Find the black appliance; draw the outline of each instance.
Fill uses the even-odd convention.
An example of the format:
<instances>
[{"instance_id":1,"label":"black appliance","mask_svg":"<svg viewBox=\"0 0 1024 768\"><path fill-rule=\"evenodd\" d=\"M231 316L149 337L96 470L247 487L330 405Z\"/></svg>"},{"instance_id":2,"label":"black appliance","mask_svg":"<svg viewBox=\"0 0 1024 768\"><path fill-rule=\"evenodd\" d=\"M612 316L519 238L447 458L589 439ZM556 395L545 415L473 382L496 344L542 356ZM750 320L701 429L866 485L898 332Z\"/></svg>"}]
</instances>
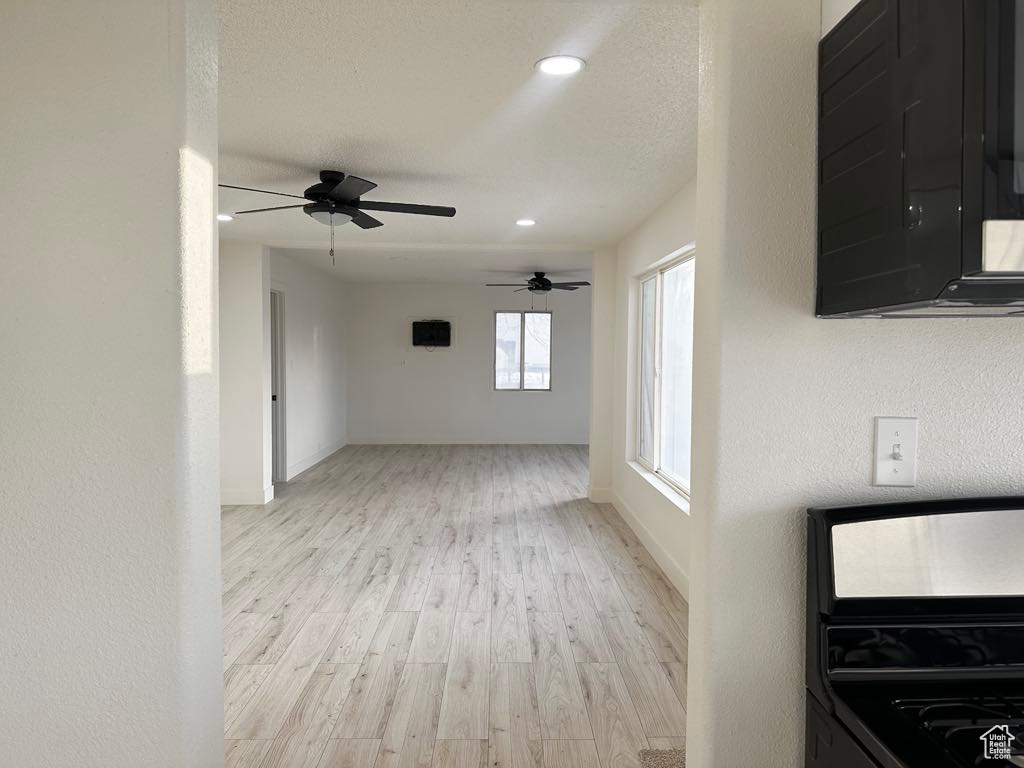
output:
<instances>
[{"instance_id":1,"label":"black appliance","mask_svg":"<svg viewBox=\"0 0 1024 768\"><path fill-rule=\"evenodd\" d=\"M1024 0L862 0L819 44L819 168L817 314L823 317L883 317L993 315L1024 315Z\"/></svg>"},{"instance_id":2,"label":"black appliance","mask_svg":"<svg viewBox=\"0 0 1024 768\"><path fill-rule=\"evenodd\" d=\"M1024 766L1024 497L891 504L808 510L806 768L958 768Z\"/></svg>"},{"instance_id":3,"label":"black appliance","mask_svg":"<svg viewBox=\"0 0 1024 768\"><path fill-rule=\"evenodd\" d=\"M451 325L449 321L433 320L427 321L413 321L413 346L438 347L449 347L451 343Z\"/></svg>"}]
</instances>

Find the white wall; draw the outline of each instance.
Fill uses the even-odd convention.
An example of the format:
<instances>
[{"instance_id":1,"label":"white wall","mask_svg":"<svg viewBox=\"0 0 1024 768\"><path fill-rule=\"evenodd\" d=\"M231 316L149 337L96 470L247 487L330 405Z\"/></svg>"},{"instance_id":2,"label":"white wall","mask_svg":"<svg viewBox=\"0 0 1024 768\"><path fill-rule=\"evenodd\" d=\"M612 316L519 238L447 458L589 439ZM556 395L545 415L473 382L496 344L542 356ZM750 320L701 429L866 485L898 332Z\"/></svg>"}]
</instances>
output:
<instances>
[{"instance_id":1,"label":"white wall","mask_svg":"<svg viewBox=\"0 0 1024 768\"><path fill-rule=\"evenodd\" d=\"M4 231L0 241L0 360L0 468L0 660L0 764L22 768L212 768L223 764L219 551L215 196L216 170L216 16L209 0L73 3L37 0L0 3L0 93L0 204Z\"/></svg>"},{"instance_id":2,"label":"white wall","mask_svg":"<svg viewBox=\"0 0 1024 768\"><path fill-rule=\"evenodd\" d=\"M591 320L591 413L589 439L589 498L596 503L609 503L613 501L613 457L615 385L615 354L617 271L617 253L615 247L606 247L595 252L592 259Z\"/></svg>"},{"instance_id":3,"label":"white wall","mask_svg":"<svg viewBox=\"0 0 1024 768\"><path fill-rule=\"evenodd\" d=\"M271 286L282 293L283 305L285 377L283 401L285 405L286 427L285 446L288 480L341 448L348 442L347 413L347 330L345 314L346 297L343 284L321 270L299 262L276 251L271 251Z\"/></svg>"},{"instance_id":4,"label":"white wall","mask_svg":"<svg viewBox=\"0 0 1024 768\"><path fill-rule=\"evenodd\" d=\"M272 462L270 332L270 257L267 249L259 244L222 240L219 249L219 321L221 374L220 379L221 505L263 504L273 499Z\"/></svg>"},{"instance_id":5,"label":"white wall","mask_svg":"<svg viewBox=\"0 0 1024 768\"><path fill-rule=\"evenodd\" d=\"M695 235L695 184L691 181L610 251L600 251L595 257L595 317L609 317L608 326L594 327L595 350L600 346L606 353L594 356L595 380L608 380L607 389L595 388L595 396L603 399L594 405L595 426L592 430L591 457L591 499L597 502L612 501L683 595L689 591L687 574L690 554L690 516L684 500L636 462L636 415L637 305L636 278L666 257L693 242ZM599 419L606 426L598 430Z\"/></svg>"},{"instance_id":6,"label":"white wall","mask_svg":"<svg viewBox=\"0 0 1024 768\"><path fill-rule=\"evenodd\" d=\"M687 765L691 768L750 764L786 766L802 764L803 747L805 508L810 505L1024 492L1024 406L1024 339L1017 323L1003 319L821 320L814 318L817 46L820 32L819 0L775 0L771 5L735 0L710 0L702 5L700 140L697 207L698 237L695 377L694 464ZM905 489L871 487L872 418L877 415L918 416L921 434L917 488Z\"/></svg>"},{"instance_id":7,"label":"white wall","mask_svg":"<svg viewBox=\"0 0 1024 768\"><path fill-rule=\"evenodd\" d=\"M548 302L553 315L552 392L493 392L493 312L498 309L530 309L528 294L514 294L510 290L471 285L354 284L347 288L350 330L349 431L351 443L587 443L590 406L590 290L552 294ZM411 347L412 319L452 319L453 347L432 350Z\"/></svg>"},{"instance_id":8,"label":"white wall","mask_svg":"<svg viewBox=\"0 0 1024 768\"><path fill-rule=\"evenodd\" d=\"M858 0L822 0L821 5L821 33L823 37L826 34L857 4Z\"/></svg>"}]
</instances>

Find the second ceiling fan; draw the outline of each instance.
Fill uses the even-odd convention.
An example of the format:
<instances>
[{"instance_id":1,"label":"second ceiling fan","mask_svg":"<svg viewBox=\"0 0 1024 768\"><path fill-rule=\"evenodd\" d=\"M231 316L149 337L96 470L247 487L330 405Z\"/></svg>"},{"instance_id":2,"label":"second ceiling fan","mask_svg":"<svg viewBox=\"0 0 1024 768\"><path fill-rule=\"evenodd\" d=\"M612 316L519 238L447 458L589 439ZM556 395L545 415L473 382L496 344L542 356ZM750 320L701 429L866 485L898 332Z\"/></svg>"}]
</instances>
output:
<instances>
[{"instance_id":1,"label":"second ceiling fan","mask_svg":"<svg viewBox=\"0 0 1024 768\"><path fill-rule=\"evenodd\" d=\"M591 285L588 281L553 282L545 276L545 272L535 272L533 277L529 278L524 287L521 283L503 284L485 284L489 287L513 287L518 289L513 292L529 291L532 293L547 293L553 290L560 290L573 291L577 290L581 287L587 287Z\"/></svg>"}]
</instances>

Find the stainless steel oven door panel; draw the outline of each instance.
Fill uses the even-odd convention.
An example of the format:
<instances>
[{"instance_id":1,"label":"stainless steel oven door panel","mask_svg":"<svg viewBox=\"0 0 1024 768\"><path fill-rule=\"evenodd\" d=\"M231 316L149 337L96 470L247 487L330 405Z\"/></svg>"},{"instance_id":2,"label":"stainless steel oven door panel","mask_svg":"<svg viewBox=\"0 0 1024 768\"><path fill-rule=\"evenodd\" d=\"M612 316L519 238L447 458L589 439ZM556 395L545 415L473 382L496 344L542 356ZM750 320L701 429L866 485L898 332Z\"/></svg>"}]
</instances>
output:
<instances>
[{"instance_id":1,"label":"stainless steel oven door panel","mask_svg":"<svg viewBox=\"0 0 1024 768\"><path fill-rule=\"evenodd\" d=\"M1024 510L991 510L975 512L903 517L838 524L831 529L835 597L840 598L885 597L967 597L1024 595Z\"/></svg>"}]
</instances>

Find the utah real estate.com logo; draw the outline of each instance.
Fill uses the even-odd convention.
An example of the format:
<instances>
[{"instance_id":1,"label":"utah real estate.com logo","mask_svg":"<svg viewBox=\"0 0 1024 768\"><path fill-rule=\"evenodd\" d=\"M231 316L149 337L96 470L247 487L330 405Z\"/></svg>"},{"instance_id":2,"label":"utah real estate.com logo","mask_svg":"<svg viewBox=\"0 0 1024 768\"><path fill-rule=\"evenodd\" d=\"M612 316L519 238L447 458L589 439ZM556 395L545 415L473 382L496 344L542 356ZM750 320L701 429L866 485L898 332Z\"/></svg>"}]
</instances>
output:
<instances>
[{"instance_id":1,"label":"utah real estate.com logo","mask_svg":"<svg viewBox=\"0 0 1024 768\"><path fill-rule=\"evenodd\" d=\"M979 737L983 743L983 758L989 760L1009 760L1011 756L1011 743L1016 737L1010 733L1008 725L995 725Z\"/></svg>"}]
</instances>

